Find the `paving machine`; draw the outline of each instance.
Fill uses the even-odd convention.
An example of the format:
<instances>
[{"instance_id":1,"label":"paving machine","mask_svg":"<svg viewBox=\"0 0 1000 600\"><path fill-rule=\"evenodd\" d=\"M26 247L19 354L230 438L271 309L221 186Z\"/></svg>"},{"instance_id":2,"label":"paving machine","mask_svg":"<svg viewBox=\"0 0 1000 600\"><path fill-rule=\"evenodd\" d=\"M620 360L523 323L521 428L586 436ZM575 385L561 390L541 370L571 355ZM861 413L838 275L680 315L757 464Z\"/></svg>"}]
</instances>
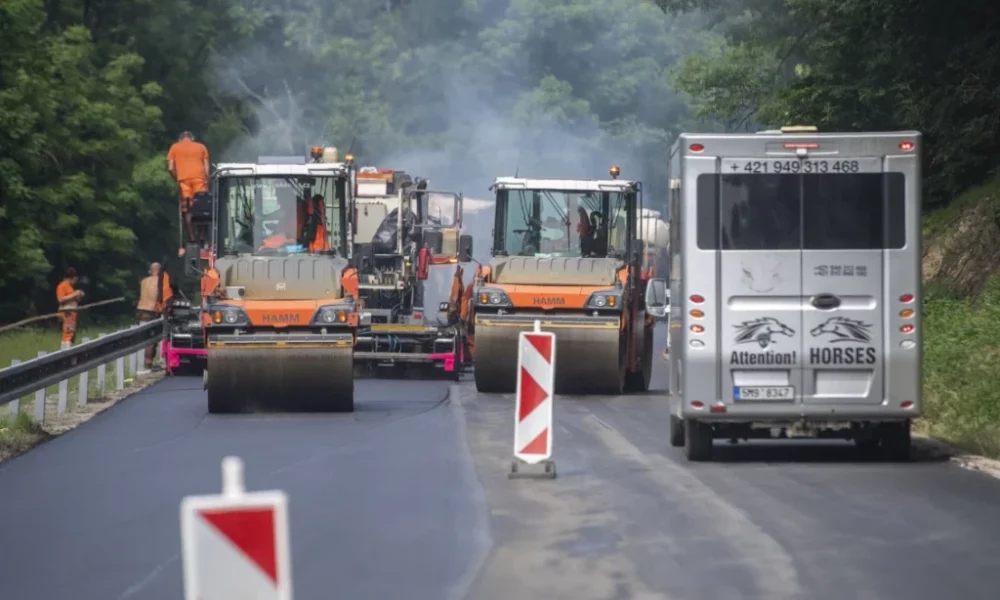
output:
<instances>
[{"instance_id":1,"label":"paving machine","mask_svg":"<svg viewBox=\"0 0 1000 600\"><path fill-rule=\"evenodd\" d=\"M164 307L167 329L161 353L165 363L166 374L171 375L189 372L202 373L207 366L207 351L199 303L184 294L185 282L171 272L165 279L173 286L172 295ZM196 193L190 208L193 228L199 241L184 243L184 219L178 207L179 231L185 263L183 273L189 281L199 282L204 273L204 265L209 263L212 252L209 244L213 219L213 198L211 192ZM165 257L161 264L164 272L173 271L169 266L169 262Z\"/></svg>"},{"instance_id":2,"label":"paving machine","mask_svg":"<svg viewBox=\"0 0 1000 600\"><path fill-rule=\"evenodd\" d=\"M200 264L205 254L186 252L189 271L197 272L207 266L202 283L202 319L209 362L205 374L209 413L244 412L261 409L351 412L354 408L353 349L357 327L357 273L349 262L353 239L352 221L354 165L350 153L339 161L336 148L313 148L309 157L262 157L255 163L220 163L213 175L211 237L206 266Z\"/></svg>"},{"instance_id":3,"label":"paving machine","mask_svg":"<svg viewBox=\"0 0 1000 600\"><path fill-rule=\"evenodd\" d=\"M540 321L542 330L556 333L555 392L560 393L617 393L648 390L653 366L653 315L646 310L647 295L655 287L662 290L665 282L652 286L652 271L643 268L643 249L638 238L637 220L642 207L641 183L617 179L621 169L612 166L610 180L580 180L497 178L492 187L496 197L493 256L488 266L479 266L472 299L475 337L475 382L480 393L508 393L516 391L519 332L532 330L535 321Z\"/></svg>"},{"instance_id":4,"label":"paving machine","mask_svg":"<svg viewBox=\"0 0 1000 600\"><path fill-rule=\"evenodd\" d=\"M363 167L356 174L356 212L357 240L366 240L355 244L354 257L359 279L360 321L354 357L357 365L367 372L381 372L419 365L440 370L457 378L471 358L467 350L465 324L459 317L460 297L439 302L430 310L424 304L432 266L455 264L452 278L461 289L462 268L459 264L459 255L472 253L472 236L461 236L462 194L428 190L426 179L414 178L406 172Z\"/></svg>"}]
</instances>

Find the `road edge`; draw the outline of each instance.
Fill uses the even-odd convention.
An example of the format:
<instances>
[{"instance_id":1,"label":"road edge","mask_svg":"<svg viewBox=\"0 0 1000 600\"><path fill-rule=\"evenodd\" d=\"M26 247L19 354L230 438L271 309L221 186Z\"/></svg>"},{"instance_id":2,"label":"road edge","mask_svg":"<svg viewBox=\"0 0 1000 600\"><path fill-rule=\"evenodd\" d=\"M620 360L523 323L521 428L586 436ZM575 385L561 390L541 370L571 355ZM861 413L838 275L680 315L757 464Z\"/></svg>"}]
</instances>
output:
<instances>
[{"instance_id":1,"label":"road edge","mask_svg":"<svg viewBox=\"0 0 1000 600\"><path fill-rule=\"evenodd\" d=\"M136 375L127 381L124 390L107 392L104 396L90 400L82 407L78 406L62 415L58 415L58 394L49 394L45 400L45 413L47 417L43 423L34 425L33 430L24 434L28 438L7 444L0 438L0 467L4 467L18 457L24 455L41 445L51 441L78 427L129 397L162 381L166 375L164 371L153 371Z\"/></svg>"}]
</instances>

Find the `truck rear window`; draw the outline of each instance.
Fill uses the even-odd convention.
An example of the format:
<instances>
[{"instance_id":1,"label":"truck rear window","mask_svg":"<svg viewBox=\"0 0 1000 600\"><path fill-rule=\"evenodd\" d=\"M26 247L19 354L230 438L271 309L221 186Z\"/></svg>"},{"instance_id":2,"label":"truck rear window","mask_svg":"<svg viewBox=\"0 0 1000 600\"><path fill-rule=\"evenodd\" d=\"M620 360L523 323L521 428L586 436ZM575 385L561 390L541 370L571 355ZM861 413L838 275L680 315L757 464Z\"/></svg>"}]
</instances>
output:
<instances>
[{"instance_id":1,"label":"truck rear window","mask_svg":"<svg viewBox=\"0 0 1000 600\"><path fill-rule=\"evenodd\" d=\"M697 195L698 246L702 249L743 250L833 250L901 248L905 245L905 201L904 176L899 173L857 173L853 174L825 174L783 175L773 174L703 175L699 177Z\"/></svg>"}]
</instances>

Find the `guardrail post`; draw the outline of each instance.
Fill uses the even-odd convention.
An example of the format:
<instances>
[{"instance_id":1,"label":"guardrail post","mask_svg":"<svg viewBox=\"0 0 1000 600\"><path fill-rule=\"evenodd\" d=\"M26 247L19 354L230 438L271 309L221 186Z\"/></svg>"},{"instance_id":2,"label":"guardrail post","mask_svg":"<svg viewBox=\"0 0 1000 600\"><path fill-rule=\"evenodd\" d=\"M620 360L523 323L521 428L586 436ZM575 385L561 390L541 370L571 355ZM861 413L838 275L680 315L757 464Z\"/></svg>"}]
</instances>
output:
<instances>
[{"instance_id":1,"label":"guardrail post","mask_svg":"<svg viewBox=\"0 0 1000 600\"><path fill-rule=\"evenodd\" d=\"M63 415L66 411L67 406L68 388L69 378L61 380L59 384L58 403L58 415Z\"/></svg>"},{"instance_id":2,"label":"guardrail post","mask_svg":"<svg viewBox=\"0 0 1000 600\"><path fill-rule=\"evenodd\" d=\"M129 373L131 377L135 377L137 373L137 362L135 353L131 353L128 357L128 361Z\"/></svg>"},{"instance_id":3,"label":"guardrail post","mask_svg":"<svg viewBox=\"0 0 1000 600\"><path fill-rule=\"evenodd\" d=\"M11 401L9 405L9 414L11 419L15 419L18 415L20 408L19 404L20 400L16 399ZM21 360L17 359L13 359L11 365L11 366L15 366L21 363Z\"/></svg>"},{"instance_id":4,"label":"guardrail post","mask_svg":"<svg viewBox=\"0 0 1000 600\"><path fill-rule=\"evenodd\" d=\"M46 389L43 388L35 392L35 403L34 408L35 420L41 425L44 421L45 411ZM47 353L44 351L38 351L38 358L44 357Z\"/></svg>"},{"instance_id":5,"label":"guardrail post","mask_svg":"<svg viewBox=\"0 0 1000 600\"><path fill-rule=\"evenodd\" d=\"M97 367L97 385L99 389L98 393L99 397L103 397L105 393L106 389L106 364L102 364ZM104 337L108 334L103 333L99 334L99 339Z\"/></svg>"},{"instance_id":6,"label":"guardrail post","mask_svg":"<svg viewBox=\"0 0 1000 600\"><path fill-rule=\"evenodd\" d=\"M120 357L116 359L116 387L117 391L122 391L124 388L125 368L125 364L124 357Z\"/></svg>"},{"instance_id":7,"label":"guardrail post","mask_svg":"<svg viewBox=\"0 0 1000 600\"><path fill-rule=\"evenodd\" d=\"M78 392L77 407L85 406L87 404L89 392L89 371L84 371L79 375L78 382ZM87 343L91 340L85 336L83 339L83 343Z\"/></svg>"}]
</instances>

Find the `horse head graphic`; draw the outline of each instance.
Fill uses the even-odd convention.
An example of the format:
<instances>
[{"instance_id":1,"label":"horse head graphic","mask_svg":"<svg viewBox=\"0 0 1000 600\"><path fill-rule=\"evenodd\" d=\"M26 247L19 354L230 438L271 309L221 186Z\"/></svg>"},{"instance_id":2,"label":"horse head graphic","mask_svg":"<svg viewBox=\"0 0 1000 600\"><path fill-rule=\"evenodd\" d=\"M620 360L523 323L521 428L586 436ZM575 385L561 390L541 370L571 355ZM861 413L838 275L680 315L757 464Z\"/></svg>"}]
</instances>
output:
<instances>
[{"instance_id":1,"label":"horse head graphic","mask_svg":"<svg viewBox=\"0 0 1000 600\"><path fill-rule=\"evenodd\" d=\"M794 337L795 331L791 328L772 317L762 317L757 319L746 321L734 326L738 330L733 341L737 344L750 343L756 341L761 348L765 348L775 341L775 336L780 335Z\"/></svg>"},{"instance_id":2,"label":"horse head graphic","mask_svg":"<svg viewBox=\"0 0 1000 600\"><path fill-rule=\"evenodd\" d=\"M872 339L870 332L872 325L864 323L860 320L856 320L845 317L831 317L819 325L813 328L810 332L812 336L817 337L826 334L832 336L831 342L850 342L871 343Z\"/></svg>"}]
</instances>

